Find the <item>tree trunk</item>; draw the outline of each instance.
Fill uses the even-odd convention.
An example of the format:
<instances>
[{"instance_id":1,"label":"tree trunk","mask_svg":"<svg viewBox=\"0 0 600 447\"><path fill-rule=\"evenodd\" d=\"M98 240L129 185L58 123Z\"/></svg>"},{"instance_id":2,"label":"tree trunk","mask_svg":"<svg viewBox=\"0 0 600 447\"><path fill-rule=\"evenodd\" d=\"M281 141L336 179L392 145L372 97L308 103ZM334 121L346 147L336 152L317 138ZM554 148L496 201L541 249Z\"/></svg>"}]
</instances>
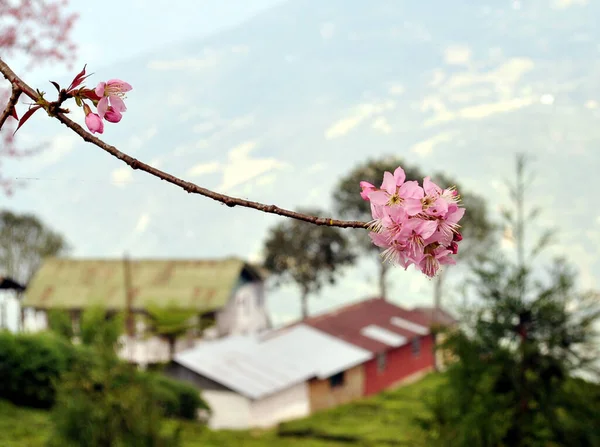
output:
<instances>
[{"instance_id":1,"label":"tree trunk","mask_svg":"<svg viewBox=\"0 0 600 447\"><path fill-rule=\"evenodd\" d=\"M436 325L435 318L439 313L441 306L443 290L443 285L445 270L440 270L437 276L434 281L434 288L433 292L434 298L434 303L432 315L431 324L435 326ZM437 352L438 344L438 335L434 333L433 339L434 361L434 368L436 372L439 372L441 364L439 365Z\"/></svg>"},{"instance_id":2,"label":"tree trunk","mask_svg":"<svg viewBox=\"0 0 600 447\"><path fill-rule=\"evenodd\" d=\"M307 290L302 290L301 299L301 312L302 318L303 320L307 318L308 318L309 314L308 309L308 295L309 295Z\"/></svg>"},{"instance_id":3,"label":"tree trunk","mask_svg":"<svg viewBox=\"0 0 600 447\"><path fill-rule=\"evenodd\" d=\"M176 337L169 336L167 339L169 346L169 360L173 360L175 353L176 343L177 339Z\"/></svg>"},{"instance_id":4,"label":"tree trunk","mask_svg":"<svg viewBox=\"0 0 600 447\"><path fill-rule=\"evenodd\" d=\"M380 260L379 263L379 294L382 299L387 299L387 290L386 275L389 269L389 264Z\"/></svg>"}]
</instances>

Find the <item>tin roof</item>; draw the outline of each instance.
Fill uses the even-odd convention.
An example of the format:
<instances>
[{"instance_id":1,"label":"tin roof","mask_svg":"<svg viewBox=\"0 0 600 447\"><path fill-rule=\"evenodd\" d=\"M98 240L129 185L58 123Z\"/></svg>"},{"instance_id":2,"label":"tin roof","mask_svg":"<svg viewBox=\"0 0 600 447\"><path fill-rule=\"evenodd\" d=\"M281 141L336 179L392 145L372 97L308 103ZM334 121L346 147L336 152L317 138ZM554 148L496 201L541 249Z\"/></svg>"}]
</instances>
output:
<instances>
[{"instance_id":1,"label":"tin roof","mask_svg":"<svg viewBox=\"0 0 600 447\"><path fill-rule=\"evenodd\" d=\"M243 272L251 277L261 277L258 271L240 259L232 258L215 260L127 260L134 309L143 309L150 305L171 304L187 309L196 309L200 311L208 311L223 307ZM98 304L111 309L123 309L126 305L126 261L119 259L77 259L51 258L46 260L30 282L25 293L23 306L39 308L83 308Z\"/></svg>"},{"instance_id":2,"label":"tin roof","mask_svg":"<svg viewBox=\"0 0 600 447\"><path fill-rule=\"evenodd\" d=\"M305 319L301 323L311 326L354 345L375 353L386 351L392 346L398 346L402 338L406 344L414 337L429 333L428 316L419 311L405 309L381 298L373 298L340 308L330 312Z\"/></svg>"},{"instance_id":3,"label":"tin roof","mask_svg":"<svg viewBox=\"0 0 600 447\"><path fill-rule=\"evenodd\" d=\"M194 348L175 355L174 361L185 367L251 399L259 399L314 377L323 379L369 360L373 356L370 352L353 346L308 326L300 325L294 327L272 332L268 336L252 335L226 337L218 340L202 342Z\"/></svg>"}]
</instances>

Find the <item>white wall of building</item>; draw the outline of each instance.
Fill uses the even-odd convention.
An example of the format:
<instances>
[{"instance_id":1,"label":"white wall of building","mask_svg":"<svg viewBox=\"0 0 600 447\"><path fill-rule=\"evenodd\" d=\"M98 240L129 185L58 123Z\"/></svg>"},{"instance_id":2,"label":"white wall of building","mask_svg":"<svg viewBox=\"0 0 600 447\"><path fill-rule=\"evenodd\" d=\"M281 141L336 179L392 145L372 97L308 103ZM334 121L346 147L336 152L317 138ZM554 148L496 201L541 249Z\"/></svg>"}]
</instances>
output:
<instances>
[{"instance_id":1,"label":"white wall of building","mask_svg":"<svg viewBox=\"0 0 600 447\"><path fill-rule=\"evenodd\" d=\"M268 314L265 303L264 290L264 282L252 282L243 284L237 288L228 302L223 309L218 312L216 318L217 328L220 335L230 335L254 333L258 332L267 328L269 323Z\"/></svg>"},{"instance_id":2,"label":"white wall of building","mask_svg":"<svg viewBox=\"0 0 600 447\"><path fill-rule=\"evenodd\" d=\"M0 329L7 329L11 332L17 332L20 325L19 319L20 311L20 307L14 291L8 290L0 290Z\"/></svg>"},{"instance_id":3,"label":"white wall of building","mask_svg":"<svg viewBox=\"0 0 600 447\"><path fill-rule=\"evenodd\" d=\"M156 336L146 337L130 337L126 335L122 335L119 340L122 345L118 353L119 357L125 360L136 363L143 367L149 364L156 363L164 363L170 360L169 344L166 340ZM175 346L175 353L177 353L193 347L193 342L183 337L176 341Z\"/></svg>"},{"instance_id":4,"label":"white wall of building","mask_svg":"<svg viewBox=\"0 0 600 447\"><path fill-rule=\"evenodd\" d=\"M310 407L308 386L305 382L293 386L282 391L258 400L252 400L232 391L202 390L202 396L207 402L212 410L212 415L208 423L209 427L213 429L237 429L260 428L270 428L283 421L304 417L310 414Z\"/></svg>"},{"instance_id":5,"label":"white wall of building","mask_svg":"<svg viewBox=\"0 0 600 447\"><path fill-rule=\"evenodd\" d=\"M249 427L251 423L251 419L250 400L234 392L228 391L204 390L202 396L208 404L212 411L212 415L208 422L208 426L213 429L245 429Z\"/></svg>"},{"instance_id":6,"label":"white wall of building","mask_svg":"<svg viewBox=\"0 0 600 447\"><path fill-rule=\"evenodd\" d=\"M48 329L48 321L46 312L43 310L37 310L29 308L24 309L24 332L37 332L42 331Z\"/></svg>"},{"instance_id":7,"label":"white wall of building","mask_svg":"<svg viewBox=\"0 0 600 447\"><path fill-rule=\"evenodd\" d=\"M251 426L256 427L267 428L272 427L283 421L304 417L310 415L310 409L309 390L306 381L251 403Z\"/></svg>"}]
</instances>

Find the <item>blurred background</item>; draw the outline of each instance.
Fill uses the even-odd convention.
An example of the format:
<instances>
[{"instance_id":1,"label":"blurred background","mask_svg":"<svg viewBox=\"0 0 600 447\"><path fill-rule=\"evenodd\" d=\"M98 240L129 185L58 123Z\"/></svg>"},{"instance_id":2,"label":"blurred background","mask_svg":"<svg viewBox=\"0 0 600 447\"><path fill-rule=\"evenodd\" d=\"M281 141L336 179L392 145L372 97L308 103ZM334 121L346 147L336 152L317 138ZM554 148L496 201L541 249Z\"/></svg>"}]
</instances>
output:
<instances>
[{"instance_id":1,"label":"blurred background","mask_svg":"<svg viewBox=\"0 0 600 447\"><path fill-rule=\"evenodd\" d=\"M20 389L16 377L25 377L27 348L38 352L54 336L100 360L105 396L121 362L170 380L195 385L190 413L169 410L166 426L183 417L183 445L514 445L600 445L595 328L600 272L600 151L599 105L600 3L594 0L466 1L335 0L111 1L101 3L0 0L0 57L30 85L54 100L53 80L65 88L86 63L88 88L114 77L132 84L121 123L106 123L101 139L134 157L184 179L225 194L332 218L371 220L368 205L359 197L361 179L379 185L385 171L402 165L411 180L430 175L443 187L457 185L466 209L458 263L431 280L416 269L384 265L362 230L321 228L194 195L127 166L39 111L12 137L16 122L8 120L1 132L0 274L2 278L0 361L0 396L19 418L31 422L1 438L1 445L44 445L48 437L64 445L150 445L177 445L175 438L160 439L137 426L111 444L95 432L118 422L81 420L60 405L85 388L81 374L65 378L44 400ZM124 405L123 414L150 425L164 416ZM261 404L264 397L306 381L306 389ZM59 377L72 348L52 346L60 354L53 367ZM71 100L69 117L84 126L84 112ZM315 354L330 342L340 364ZM142 381L139 388L152 408L155 388ZM52 408L55 413L27 413L30 406ZM328 385L327 397L314 398L313 389ZM346 372L365 363L359 379ZM16 110L22 117L29 101L22 98ZM124 365L122 380L137 381ZM265 431L213 432L259 427ZM10 83L3 81L1 93L8 98ZM336 388L354 382L353 392ZM86 434L69 438L70 430Z\"/></svg>"}]
</instances>

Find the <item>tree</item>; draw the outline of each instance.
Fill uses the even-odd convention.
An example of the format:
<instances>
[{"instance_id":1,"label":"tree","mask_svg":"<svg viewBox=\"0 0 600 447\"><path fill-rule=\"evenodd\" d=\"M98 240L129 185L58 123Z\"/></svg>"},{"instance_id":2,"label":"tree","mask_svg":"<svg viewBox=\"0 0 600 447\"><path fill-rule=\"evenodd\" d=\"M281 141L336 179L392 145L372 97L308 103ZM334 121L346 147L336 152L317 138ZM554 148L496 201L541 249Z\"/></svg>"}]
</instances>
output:
<instances>
[{"instance_id":1,"label":"tree","mask_svg":"<svg viewBox=\"0 0 600 447\"><path fill-rule=\"evenodd\" d=\"M379 159L370 159L356 167L339 181L333 195L336 211L344 218L368 221L372 220L369 202L362 199L359 185L360 181L366 181L377 186L381 183L384 171L393 172L398 166L402 166L406 174L407 181L413 180L421 182L424 176L419 168L405 163L401 158L392 156ZM462 201L467 211L461 222L463 237L474 247L467 252L474 252L491 233L492 226L488 218L484 199L474 194L465 193L457 183L444 174L438 174L431 177L434 181L441 185L456 186L461 195ZM381 262L379 255L379 248L372 243L366 232L356 232L353 236L356 243L366 255L377 255L379 274L379 292L382 297L387 297L387 289L386 278L389 268L389 264ZM438 294L441 294L441 284L443 272L439 273L437 281L439 281ZM465 259L464 253L460 255Z\"/></svg>"},{"instance_id":2,"label":"tree","mask_svg":"<svg viewBox=\"0 0 600 447\"><path fill-rule=\"evenodd\" d=\"M265 257L264 266L276 279L276 284L294 283L300 288L302 312L302 318L308 317L308 296L319 292L323 285L327 283L334 284L341 271L342 267L353 263L355 258L348 239L339 229L325 226L316 226L308 223L295 220L290 220L279 224L272 228L265 243ZM303 211L319 215L317 210Z\"/></svg>"},{"instance_id":3,"label":"tree","mask_svg":"<svg viewBox=\"0 0 600 447\"><path fill-rule=\"evenodd\" d=\"M177 339L186 334L191 329L197 326L193 320L198 313L192 310L179 308L175 303L169 303L167 306L155 305L148 306L148 310L152 324L151 332L166 339L169 344L169 357L172 359L175 353L175 348Z\"/></svg>"},{"instance_id":4,"label":"tree","mask_svg":"<svg viewBox=\"0 0 600 447\"><path fill-rule=\"evenodd\" d=\"M525 177L525 158L518 156L516 184L510 187L515 210L504 214L517 236L515 247L517 257L511 258L498 250L479 254L470 285L478 301L470 304L462 329L450 334L445 346L456 360L447 370L447 380L430 403L432 414L422 422L430 437L431 445L474 446L596 446L600 441L600 430L597 424L600 386L572 377L578 372L598 373L594 365L598 353L597 336L594 326L600 316L599 294L577 291L574 271L565 260L556 259L544 275L535 269L539 266L538 256L551 239L547 231L528 251L525 241L525 229L540 212L536 209L526 212L525 195L527 184Z\"/></svg>"},{"instance_id":5,"label":"tree","mask_svg":"<svg viewBox=\"0 0 600 447\"><path fill-rule=\"evenodd\" d=\"M47 63L65 62L69 63L74 60L76 46L70 39L70 33L77 16L76 14L65 14L68 1L54 2L43 0L13 0L0 2L0 53L3 59L18 57L25 61L28 69ZM32 150L18 150L15 146L13 137L14 121L9 129L8 125L1 133L0 156L18 157L31 154ZM14 186L12 180L0 177L0 185L6 193L11 193ZM6 104L10 95L10 90L0 87L0 106Z\"/></svg>"},{"instance_id":6,"label":"tree","mask_svg":"<svg viewBox=\"0 0 600 447\"><path fill-rule=\"evenodd\" d=\"M63 236L46 227L36 216L29 214L16 214L6 210L0 212L0 274L11 277L18 281L26 284L39 267L44 258L63 254L69 249Z\"/></svg>"}]
</instances>

